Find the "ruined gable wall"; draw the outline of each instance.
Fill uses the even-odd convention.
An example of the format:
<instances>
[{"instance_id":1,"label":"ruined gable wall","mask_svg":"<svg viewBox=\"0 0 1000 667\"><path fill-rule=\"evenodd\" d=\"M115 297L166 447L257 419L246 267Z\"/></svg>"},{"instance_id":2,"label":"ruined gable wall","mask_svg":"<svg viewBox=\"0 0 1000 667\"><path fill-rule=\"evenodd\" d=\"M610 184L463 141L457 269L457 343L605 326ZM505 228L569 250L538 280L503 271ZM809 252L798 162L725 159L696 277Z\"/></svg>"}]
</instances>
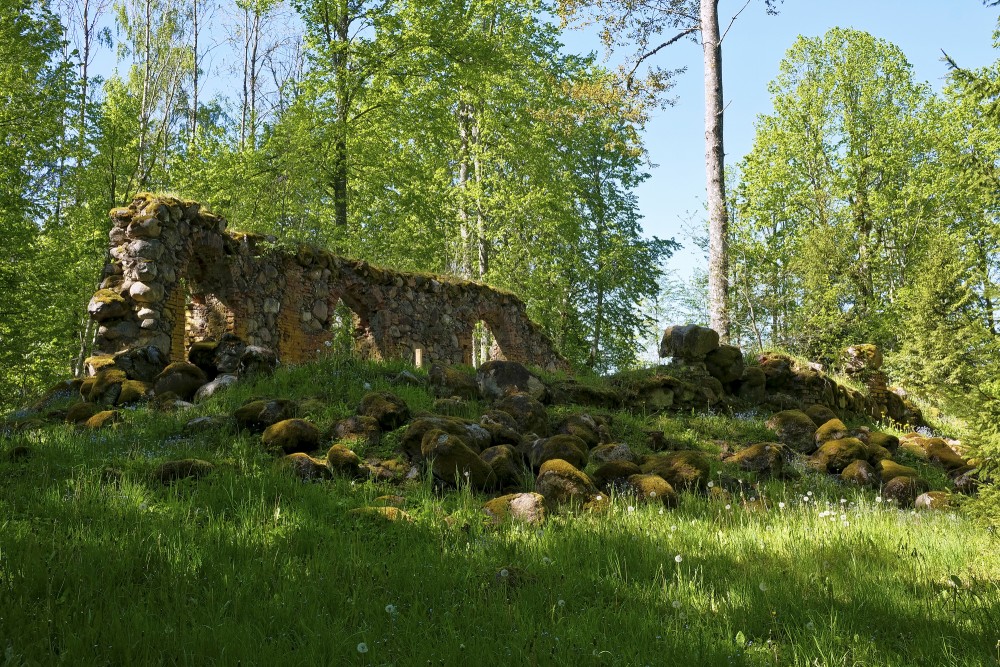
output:
<instances>
[{"instance_id":1,"label":"ruined gable wall","mask_svg":"<svg viewBox=\"0 0 1000 667\"><path fill-rule=\"evenodd\" d=\"M272 347L284 361L297 362L313 358L331 339L331 321L341 300L354 313L356 342L377 356L412 358L416 348L424 350L424 360L454 363L471 362L473 328L480 319L487 324L506 358L549 368L567 367L542 331L527 317L524 304L514 295L471 282L387 270L303 245L295 253L275 247L260 236L226 233L226 221L202 209L197 203L141 194L128 207L112 210L111 247L101 289L91 302L89 312L98 323L97 347L103 355L135 347L151 345L179 360L193 340L215 339L228 330L252 344Z\"/></svg>"}]
</instances>

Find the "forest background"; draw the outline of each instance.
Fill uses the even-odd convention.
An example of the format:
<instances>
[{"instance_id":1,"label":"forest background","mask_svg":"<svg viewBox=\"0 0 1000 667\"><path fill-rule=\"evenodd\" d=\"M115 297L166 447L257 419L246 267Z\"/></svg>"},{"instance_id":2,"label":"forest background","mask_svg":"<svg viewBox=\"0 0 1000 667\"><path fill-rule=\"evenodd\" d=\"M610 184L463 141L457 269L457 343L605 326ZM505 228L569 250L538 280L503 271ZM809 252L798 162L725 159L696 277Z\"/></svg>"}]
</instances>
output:
<instances>
[{"instance_id":1,"label":"forest background","mask_svg":"<svg viewBox=\"0 0 1000 667\"><path fill-rule=\"evenodd\" d=\"M703 277L671 280L668 261L679 243L644 233L638 195L657 161L676 165L668 150L648 151L649 123L669 122L673 90L688 50L644 62L630 82L629 26L607 17L628 15L629 3L550 6L540 2L369 0L11 0L0 11L0 307L0 408L14 408L54 380L79 371L94 333L84 309L105 258L109 208L127 203L139 190L171 191L202 202L241 229L274 235L278 243L306 242L396 268L458 275L513 290L576 367L600 373L635 366L665 320L707 321ZM844 345L867 341L883 346L891 378L936 408L967 420L986 442L995 441L1000 388L997 307L1000 266L997 65L940 64L940 86L920 82L902 49L864 31L837 28L793 42L768 88L772 109L757 117L752 145L728 170L732 339L749 351L778 347L835 366ZM637 25L653 43L670 28L653 14ZM700 246L703 215L695 202L688 221L691 248ZM591 41L619 47L610 65L585 52ZM572 24L599 19L582 39L562 30L560 9ZM677 238L680 229L660 225L679 214L657 211L655 228ZM749 46L726 44L728 59L752 60ZM995 10L970 1L986 17L969 34L995 24ZM736 20L733 36L743 27L757 43L768 38ZM676 201L694 198L685 176ZM700 140L700 125L677 132Z\"/></svg>"}]
</instances>

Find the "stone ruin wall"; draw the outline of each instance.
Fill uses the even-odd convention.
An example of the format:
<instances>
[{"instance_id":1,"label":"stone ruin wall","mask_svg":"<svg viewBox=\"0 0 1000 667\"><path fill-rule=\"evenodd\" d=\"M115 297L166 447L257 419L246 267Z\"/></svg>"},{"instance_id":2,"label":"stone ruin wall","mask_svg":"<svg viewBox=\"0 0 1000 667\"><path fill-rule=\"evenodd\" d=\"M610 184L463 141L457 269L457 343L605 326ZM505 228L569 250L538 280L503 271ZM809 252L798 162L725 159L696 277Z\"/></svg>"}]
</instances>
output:
<instances>
[{"instance_id":1,"label":"stone ruin wall","mask_svg":"<svg viewBox=\"0 0 1000 667\"><path fill-rule=\"evenodd\" d=\"M226 232L226 220L203 209L198 203L140 193L128 207L112 209L109 255L100 289L88 308L98 326L96 345L99 355L110 355L131 348L152 346L169 355L171 361L184 360L190 344L231 332L250 344L273 348L283 361L295 363L312 359L332 340L336 308L341 302L352 312L355 346L377 358L413 358L420 348L424 362L471 363L473 335L477 322L484 322L494 337L496 356L551 369L568 368L544 333L527 316L524 303L514 295L471 282L387 270L304 245L293 251L276 247L262 236Z\"/></svg>"}]
</instances>

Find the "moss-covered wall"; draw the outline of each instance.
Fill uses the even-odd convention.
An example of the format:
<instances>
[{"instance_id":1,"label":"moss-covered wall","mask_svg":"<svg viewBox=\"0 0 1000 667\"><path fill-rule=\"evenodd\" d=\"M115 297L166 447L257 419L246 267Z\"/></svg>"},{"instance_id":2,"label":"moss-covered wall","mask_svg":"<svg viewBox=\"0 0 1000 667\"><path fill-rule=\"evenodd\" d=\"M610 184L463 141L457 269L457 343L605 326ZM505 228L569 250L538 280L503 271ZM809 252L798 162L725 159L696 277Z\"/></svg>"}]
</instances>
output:
<instances>
[{"instance_id":1,"label":"moss-covered wall","mask_svg":"<svg viewBox=\"0 0 1000 667\"><path fill-rule=\"evenodd\" d=\"M353 311L358 346L377 356L413 358L415 349L422 348L424 361L470 363L474 325L482 319L490 329L504 358L550 368L562 368L566 365L542 331L527 317L524 304L514 295L471 282L392 271L303 245L294 251L277 247L264 237L226 232L226 220L205 210L198 203L141 193L129 206L111 210L110 258L104 270L102 289L91 302L89 311L98 324L97 346L100 352L108 355L128 348L152 345L177 360L194 340L215 339L228 330L252 344L274 348L285 362L300 362L314 357L330 340L334 311L341 302Z\"/></svg>"}]
</instances>

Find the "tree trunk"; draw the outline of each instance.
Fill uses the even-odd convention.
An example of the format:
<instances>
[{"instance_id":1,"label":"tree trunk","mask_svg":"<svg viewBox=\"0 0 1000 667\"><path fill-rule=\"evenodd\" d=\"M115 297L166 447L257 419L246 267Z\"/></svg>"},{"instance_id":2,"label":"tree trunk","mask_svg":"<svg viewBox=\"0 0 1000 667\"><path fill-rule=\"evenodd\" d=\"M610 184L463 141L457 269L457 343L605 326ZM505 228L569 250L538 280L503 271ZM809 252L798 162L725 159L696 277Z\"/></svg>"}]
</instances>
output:
<instances>
[{"instance_id":1,"label":"tree trunk","mask_svg":"<svg viewBox=\"0 0 1000 667\"><path fill-rule=\"evenodd\" d=\"M197 131L197 126L199 87L199 57L198 53L199 27L199 16L198 12L199 4L199 0L193 0L192 14L193 58L192 80L193 86L191 107L190 130L190 141L193 145Z\"/></svg>"},{"instance_id":2,"label":"tree trunk","mask_svg":"<svg viewBox=\"0 0 1000 667\"><path fill-rule=\"evenodd\" d=\"M709 225L709 304L710 326L718 332L723 343L729 340L730 321L727 303L728 283L728 218L724 180L723 103L722 57L718 15L718 0L701 0L700 15L704 61L706 170Z\"/></svg>"},{"instance_id":3,"label":"tree trunk","mask_svg":"<svg viewBox=\"0 0 1000 667\"><path fill-rule=\"evenodd\" d=\"M461 102L458 109L458 128L460 144L458 183L459 189L459 208L458 213L460 228L461 245L459 251L460 255L458 266L460 274L463 278L471 279L472 275L471 260L471 232L469 220L469 196L468 192L470 177L470 128L472 112L471 107L468 103Z\"/></svg>"}]
</instances>

